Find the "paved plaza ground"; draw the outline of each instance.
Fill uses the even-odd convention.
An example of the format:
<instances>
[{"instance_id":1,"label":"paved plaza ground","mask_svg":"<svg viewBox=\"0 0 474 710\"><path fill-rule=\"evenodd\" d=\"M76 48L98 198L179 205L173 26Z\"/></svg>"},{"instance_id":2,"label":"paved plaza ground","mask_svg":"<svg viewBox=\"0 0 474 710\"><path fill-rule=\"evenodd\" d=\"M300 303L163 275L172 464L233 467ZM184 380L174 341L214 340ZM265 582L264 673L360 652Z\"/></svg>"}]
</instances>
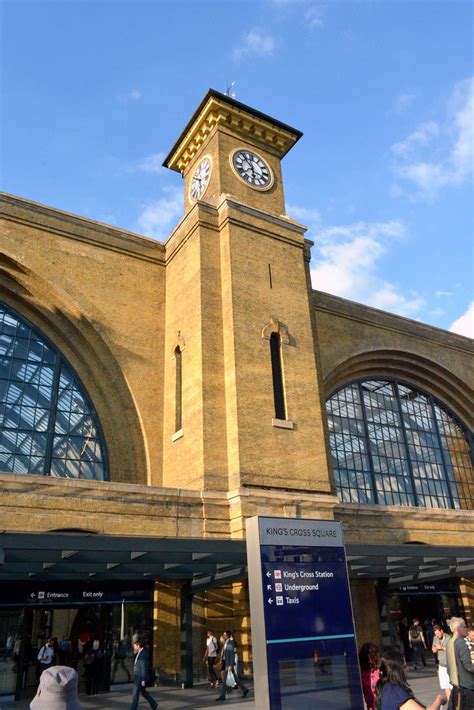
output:
<instances>
[{"instance_id":1,"label":"paved plaza ground","mask_svg":"<svg viewBox=\"0 0 474 710\"><path fill-rule=\"evenodd\" d=\"M159 709L164 710L210 710L223 705L215 702L216 692L209 689L205 686L197 686L191 689L182 690L174 687L165 687L161 686L150 691L159 703ZM418 700L427 705L431 703L439 689L436 672L433 665L429 665L427 669L409 673L409 681ZM81 703L83 710L94 710L100 708L106 710L125 710L131 707L131 688L125 692L117 692L91 697L81 696ZM234 692L226 700L225 706L237 709L258 710L256 706L252 691L246 699L242 699L240 691ZM21 702L1 705L0 710L28 710L29 702ZM139 707L145 710L149 705L142 700Z\"/></svg>"}]
</instances>

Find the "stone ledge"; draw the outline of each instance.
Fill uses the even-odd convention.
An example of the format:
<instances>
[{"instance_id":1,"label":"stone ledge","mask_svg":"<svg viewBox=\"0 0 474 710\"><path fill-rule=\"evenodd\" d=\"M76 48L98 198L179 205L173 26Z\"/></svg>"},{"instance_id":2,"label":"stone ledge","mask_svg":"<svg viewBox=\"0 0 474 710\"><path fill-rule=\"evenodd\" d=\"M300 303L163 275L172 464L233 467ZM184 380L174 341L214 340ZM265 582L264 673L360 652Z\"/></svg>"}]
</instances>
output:
<instances>
[{"instance_id":1,"label":"stone ledge","mask_svg":"<svg viewBox=\"0 0 474 710\"><path fill-rule=\"evenodd\" d=\"M426 340L435 341L445 346L474 352L474 341L467 337L401 316L368 306L321 291L312 290L312 303L316 311L322 311L359 322L364 322L390 330L421 338Z\"/></svg>"},{"instance_id":2,"label":"stone ledge","mask_svg":"<svg viewBox=\"0 0 474 710\"><path fill-rule=\"evenodd\" d=\"M474 511L470 510L413 507L407 506L367 505L352 503L344 503L338 502L334 511L336 515L347 515L377 517L395 516L400 519L408 519L416 521L422 521L427 519L431 521L438 519L440 515L448 521L451 519L457 523L463 520L469 521L474 527Z\"/></svg>"},{"instance_id":3,"label":"stone ledge","mask_svg":"<svg viewBox=\"0 0 474 710\"><path fill-rule=\"evenodd\" d=\"M43 230L95 246L99 248L126 254L132 257L164 265L164 245L150 238L109 225L22 198L4 193L0 193L0 213L5 219L27 225L38 230Z\"/></svg>"},{"instance_id":4,"label":"stone ledge","mask_svg":"<svg viewBox=\"0 0 474 710\"><path fill-rule=\"evenodd\" d=\"M49 491L59 495L63 492L76 492L76 496L113 499L125 496L128 501L134 497L145 498L147 503L157 499L169 502L191 503L197 505L204 503L211 503L215 505L227 505L226 492L222 491L203 491L164 487L149 486L141 484L125 483L120 483L109 481L94 481L78 479L58 478L28 474L20 474L0 472L0 483L2 494L11 493L27 494L40 493L47 495Z\"/></svg>"}]
</instances>

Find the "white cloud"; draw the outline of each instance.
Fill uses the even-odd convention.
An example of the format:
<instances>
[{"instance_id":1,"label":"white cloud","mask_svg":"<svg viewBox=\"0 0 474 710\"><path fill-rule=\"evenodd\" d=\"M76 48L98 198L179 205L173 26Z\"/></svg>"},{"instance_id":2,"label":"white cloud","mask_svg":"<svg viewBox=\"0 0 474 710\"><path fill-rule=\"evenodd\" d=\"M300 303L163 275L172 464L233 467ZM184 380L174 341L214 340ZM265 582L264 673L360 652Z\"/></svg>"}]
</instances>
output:
<instances>
[{"instance_id":1,"label":"white cloud","mask_svg":"<svg viewBox=\"0 0 474 710\"><path fill-rule=\"evenodd\" d=\"M428 122L421 125L417 130L413 132L404 140L393 145L391 149L393 153L400 157L409 157L421 146L427 145L435 137L439 135L439 126L434 122Z\"/></svg>"},{"instance_id":2,"label":"white cloud","mask_svg":"<svg viewBox=\"0 0 474 710\"><path fill-rule=\"evenodd\" d=\"M305 21L309 27L314 28L323 26L324 23L325 7L321 5L314 5L309 8L305 11L304 16Z\"/></svg>"},{"instance_id":3,"label":"white cloud","mask_svg":"<svg viewBox=\"0 0 474 710\"><path fill-rule=\"evenodd\" d=\"M183 212L183 192L181 187L163 187L164 196L151 202L144 206L137 220L138 228L144 235L164 241L182 216Z\"/></svg>"},{"instance_id":4,"label":"white cloud","mask_svg":"<svg viewBox=\"0 0 474 710\"><path fill-rule=\"evenodd\" d=\"M148 173L158 174L164 172L165 170L162 165L166 155L162 152L158 153L150 154L138 162L136 166L136 170Z\"/></svg>"},{"instance_id":5,"label":"white cloud","mask_svg":"<svg viewBox=\"0 0 474 710\"><path fill-rule=\"evenodd\" d=\"M438 290L433 294L438 298L445 297L450 297L454 296L454 292L450 291Z\"/></svg>"},{"instance_id":6,"label":"white cloud","mask_svg":"<svg viewBox=\"0 0 474 710\"><path fill-rule=\"evenodd\" d=\"M287 214L291 217L293 217L304 224L309 224L313 225L317 224L321 222L321 218L319 210L315 208L306 208L306 207L288 204L286 210Z\"/></svg>"},{"instance_id":7,"label":"white cloud","mask_svg":"<svg viewBox=\"0 0 474 710\"><path fill-rule=\"evenodd\" d=\"M313 258L312 281L314 288L366 304L374 307L391 311L405 316L416 317L424 307L424 300L414 290L404 294L396 284L383 278L379 272L381 259L386 255L394 243L405 235L405 227L399 220L382 223L371 223L361 222L340 226L333 226L320 230L316 229L315 240L318 254Z\"/></svg>"},{"instance_id":8,"label":"white cloud","mask_svg":"<svg viewBox=\"0 0 474 710\"><path fill-rule=\"evenodd\" d=\"M256 56L260 57L271 56L274 54L277 45L275 38L259 29L253 29L243 35L241 39L238 47L234 48L233 53L234 60L240 60L247 57Z\"/></svg>"},{"instance_id":9,"label":"white cloud","mask_svg":"<svg viewBox=\"0 0 474 710\"><path fill-rule=\"evenodd\" d=\"M116 98L119 103L127 103L131 101L136 101L140 99L142 95L140 89L134 88L127 93L118 95Z\"/></svg>"},{"instance_id":10,"label":"white cloud","mask_svg":"<svg viewBox=\"0 0 474 710\"><path fill-rule=\"evenodd\" d=\"M460 316L457 320L453 322L449 329L449 331L472 338L474 338L474 301L472 301L464 314Z\"/></svg>"},{"instance_id":11,"label":"white cloud","mask_svg":"<svg viewBox=\"0 0 474 710\"><path fill-rule=\"evenodd\" d=\"M396 159L394 167L396 176L405 184L410 183L416 192L408 195L413 198L434 198L442 188L460 185L469 179L473 168L474 146L474 76L456 84L448 106L448 116L443 124L432 122L424 123L404 140L391 147ZM392 192L395 195L407 194L398 184Z\"/></svg>"}]
</instances>

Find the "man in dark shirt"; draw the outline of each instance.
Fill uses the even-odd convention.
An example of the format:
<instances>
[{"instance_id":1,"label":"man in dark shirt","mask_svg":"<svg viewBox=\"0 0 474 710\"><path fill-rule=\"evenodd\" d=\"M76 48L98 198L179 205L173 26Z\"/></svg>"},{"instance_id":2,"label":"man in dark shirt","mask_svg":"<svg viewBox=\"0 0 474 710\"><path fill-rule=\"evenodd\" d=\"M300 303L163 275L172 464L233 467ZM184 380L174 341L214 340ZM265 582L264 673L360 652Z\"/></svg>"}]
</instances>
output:
<instances>
[{"instance_id":1,"label":"man in dark shirt","mask_svg":"<svg viewBox=\"0 0 474 710\"><path fill-rule=\"evenodd\" d=\"M143 641L137 636L133 643L133 650L136 655L134 665L134 688L133 692L131 710L137 710L141 694L147 700L152 710L156 710L158 704L146 689L146 684L149 678L149 663L148 654L144 647Z\"/></svg>"},{"instance_id":2,"label":"man in dark shirt","mask_svg":"<svg viewBox=\"0 0 474 710\"><path fill-rule=\"evenodd\" d=\"M409 638L410 646L413 651L413 670L416 670L418 662L421 659L423 666L426 667L426 661L424 651L427 648L425 639L422 628L417 617L415 617L409 631Z\"/></svg>"},{"instance_id":3,"label":"man in dark shirt","mask_svg":"<svg viewBox=\"0 0 474 710\"><path fill-rule=\"evenodd\" d=\"M231 631L225 631L225 638L226 638L223 649L224 671L224 675L220 694L216 699L216 701L223 701L226 699L225 695L228 690L227 681L228 674L233 673L235 654L235 643ZM242 691L242 697L246 697L249 691L236 675L235 677L234 675L235 683Z\"/></svg>"}]
</instances>

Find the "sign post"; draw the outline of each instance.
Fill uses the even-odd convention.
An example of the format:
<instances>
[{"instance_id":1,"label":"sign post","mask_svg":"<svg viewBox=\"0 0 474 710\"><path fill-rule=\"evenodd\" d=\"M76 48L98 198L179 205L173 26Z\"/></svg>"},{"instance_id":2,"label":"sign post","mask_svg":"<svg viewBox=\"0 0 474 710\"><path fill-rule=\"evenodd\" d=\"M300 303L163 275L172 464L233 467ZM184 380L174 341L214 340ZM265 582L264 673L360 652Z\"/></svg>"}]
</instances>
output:
<instances>
[{"instance_id":1,"label":"sign post","mask_svg":"<svg viewBox=\"0 0 474 710\"><path fill-rule=\"evenodd\" d=\"M259 710L304 710L317 707L335 710L361 710L363 704L350 593L341 524L333 521L254 517L247 520L247 547L254 675L256 704Z\"/></svg>"}]
</instances>

